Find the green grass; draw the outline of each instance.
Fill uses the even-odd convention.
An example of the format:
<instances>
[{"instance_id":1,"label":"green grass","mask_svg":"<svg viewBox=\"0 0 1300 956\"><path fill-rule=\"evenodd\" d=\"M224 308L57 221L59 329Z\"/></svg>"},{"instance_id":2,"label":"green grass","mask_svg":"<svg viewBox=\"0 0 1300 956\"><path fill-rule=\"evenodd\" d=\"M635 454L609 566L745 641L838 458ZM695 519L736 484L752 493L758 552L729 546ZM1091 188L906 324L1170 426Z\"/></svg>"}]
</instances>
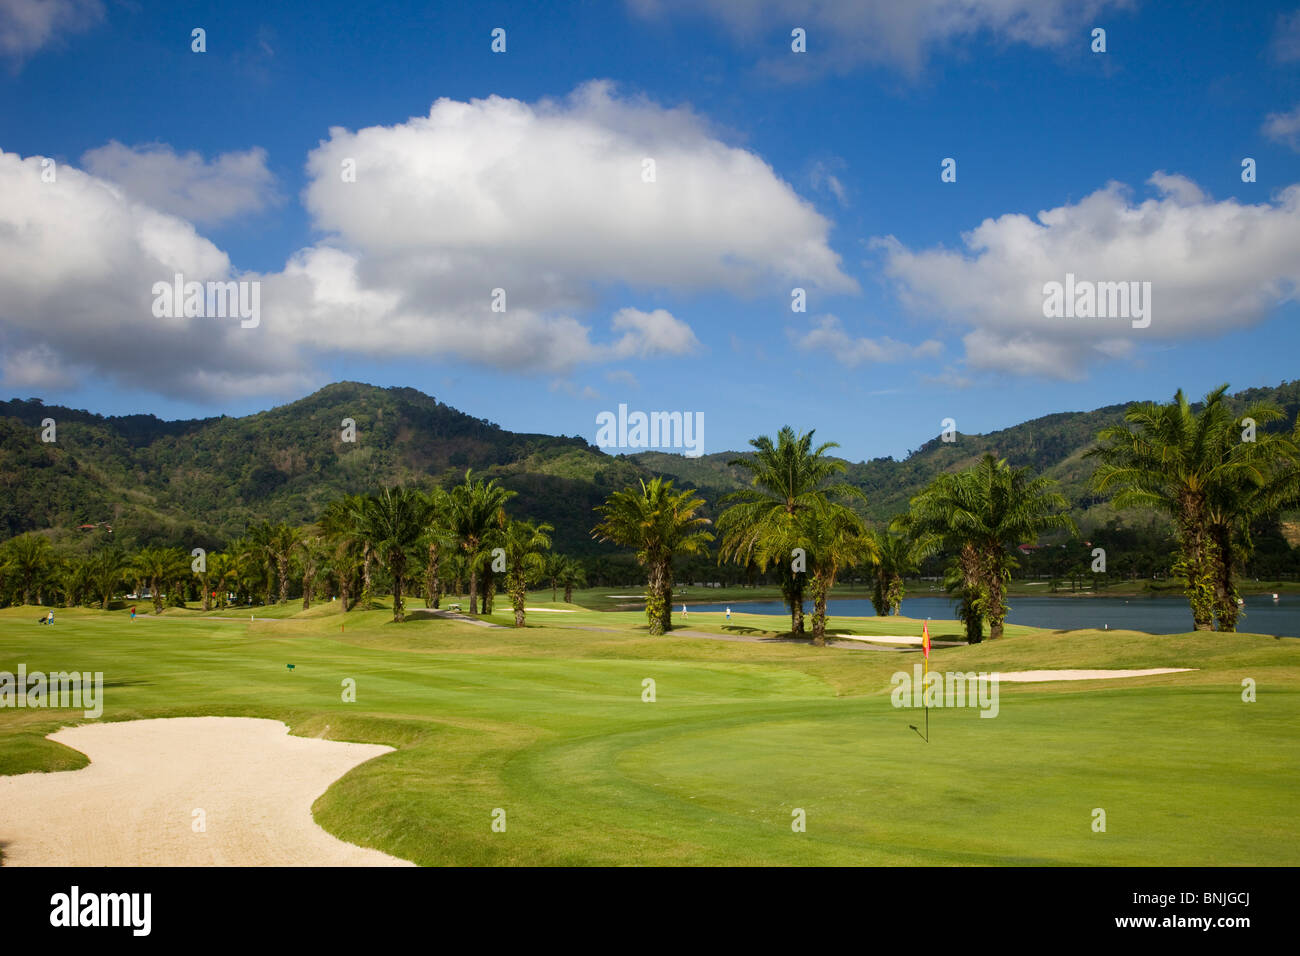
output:
<instances>
[{"instance_id":1,"label":"green grass","mask_svg":"<svg viewBox=\"0 0 1300 956\"><path fill-rule=\"evenodd\" d=\"M572 614L530 614L527 629L488 629L441 619L392 624L385 609L341 615L336 604L298 613L295 606L214 613L179 608L131 621L126 611L59 610L53 630L38 626L34 607L0 610L0 669L103 671L107 683L104 720L215 714L280 718L298 734L388 744L397 750L353 770L333 785L314 807L318 823L344 839L426 864L870 864L1295 865L1300 859L1293 790L1300 766L1300 642L1252 635L1150 635L1119 631L1058 632L1013 626L1001 641L935 650L931 669L973 671L1078 667L1196 667L1195 673L1097 682L1002 686L998 719L981 719L975 709L932 710L930 745L907 728L924 715L890 706L890 674L919 662L918 654L648 635L640 612L603 612L550 603L549 591L530 595L529 606L570 608ZM0 774L76 769L86 758L44 736L81 718L80 712L0 709ZM773 636L779 617L693 613L686 627L707 633ZM832 630L865 634L920 634L920 621L840 618ZM935 638L959 635L956 622L930 622ZM1258 702L1241 702L1241 681L1257 681ZM341 701L343 679L357 681L357 703ZM506 809L507 832L491 832L491 813ZM807 812L807 833L790 830L795 808ZM1092 832L1092 810L1106 810L1107 832ZM643 678L656 681L657 701L642 702ZM496 623L510 621L509 603L498 599Z\"/></svg>"}]
</instances>

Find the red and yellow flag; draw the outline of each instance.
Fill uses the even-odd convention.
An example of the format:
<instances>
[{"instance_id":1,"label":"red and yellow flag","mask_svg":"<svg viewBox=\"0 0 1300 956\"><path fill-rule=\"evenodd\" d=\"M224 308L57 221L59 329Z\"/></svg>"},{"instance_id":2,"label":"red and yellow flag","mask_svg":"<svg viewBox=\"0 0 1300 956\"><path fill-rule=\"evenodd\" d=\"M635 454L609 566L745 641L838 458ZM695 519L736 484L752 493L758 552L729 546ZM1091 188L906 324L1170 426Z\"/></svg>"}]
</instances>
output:
<instances>
[{"instance_id":1,"label":"red and yellow flag","mask_svg":"<svg viewBox=\"0 0 1300 956\"><path fill-rule=\"evenodd\" d=\"M930 637L928 630L928 618L923 624L922 645L927 673L928 671L928 662L930 654L930 648L931 644Z\"/></svg>"}]
</instances>

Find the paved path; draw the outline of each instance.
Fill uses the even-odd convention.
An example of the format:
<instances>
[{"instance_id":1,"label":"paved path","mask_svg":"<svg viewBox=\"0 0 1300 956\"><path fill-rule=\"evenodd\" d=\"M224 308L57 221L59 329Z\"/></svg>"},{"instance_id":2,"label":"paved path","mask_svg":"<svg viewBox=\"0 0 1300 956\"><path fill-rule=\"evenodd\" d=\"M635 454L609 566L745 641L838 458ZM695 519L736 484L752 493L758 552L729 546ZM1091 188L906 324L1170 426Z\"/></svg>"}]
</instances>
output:
<instances>
[{"instance_id":1,"label":"paved path","mask_svg":"<svg viewBox=\"0 0 1300 956\"><path fill-rule=\"evenodd\" d=\"M416 609L406 613L407 620L416 619L438 618L463 622L482 627L506 629L504 626L461 613L440 609Z\"/></svg>"}]
</instances>

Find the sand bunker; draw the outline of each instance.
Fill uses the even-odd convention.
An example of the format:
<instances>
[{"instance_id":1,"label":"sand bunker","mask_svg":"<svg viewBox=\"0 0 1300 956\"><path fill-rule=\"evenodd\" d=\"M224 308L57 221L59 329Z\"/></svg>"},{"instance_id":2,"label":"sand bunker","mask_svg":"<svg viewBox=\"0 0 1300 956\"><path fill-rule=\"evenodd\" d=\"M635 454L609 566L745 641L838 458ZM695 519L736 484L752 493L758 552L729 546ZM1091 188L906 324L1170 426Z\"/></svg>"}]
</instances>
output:
<instances>
[{"instance_id":1,"label":"sand bunker","mask_svg":"<svg viewBox=\"0 0 1300 956\"><path fill-rule=\"evenodd\" d=\"M526 607L525 612L552 613L577 613L574 609L539 608L538 608Z\"/></svg>"},{"instance_id":2,"label":"sand bunker","mask_svg":"<svg viewBox=\"0 0 1300 956\"><path fill-rule=\"evenodd\" d=\"M82 770L0 777L0 843L4 849L4 865L59 866L358 866L413 865L395 857L338 840L315 823L309 808L331 783L356 766L393 749L385 746L289 736L286 724L267 719L199 717L88 724L59 730L49 738L86 754L92 763ZM195 832L196 808L204 811L205 832Z\"/></svg>"},{"instance_id":3,"label":"sand bunker","mask_svg":"<svg viewBox=\"0 0 1300 956\"><path fill-rule=\"evenodd\" d=\"M911 645L920 647L922 639L918 636L895 636L835 634L831 636L836 638L897 645ZM932 640L932 646L939 647L947 647L964 646L965 642Z\"/></svg>"},{"instance_id":4,"label":"sand bunker","mask_svg":"<svg viewBox=\"0 0 1300 956\"><path fill-rule=\"evenodd\" d=\"M994 675L1002 682L1036 682L1094 680L1117 678L1127 678L1183 672L1196 670L1192 668L1151 668L1132 670L1096 670L1074 669L1021 671L1017 672L995 672Z\"/></svg>"}]
</instances>

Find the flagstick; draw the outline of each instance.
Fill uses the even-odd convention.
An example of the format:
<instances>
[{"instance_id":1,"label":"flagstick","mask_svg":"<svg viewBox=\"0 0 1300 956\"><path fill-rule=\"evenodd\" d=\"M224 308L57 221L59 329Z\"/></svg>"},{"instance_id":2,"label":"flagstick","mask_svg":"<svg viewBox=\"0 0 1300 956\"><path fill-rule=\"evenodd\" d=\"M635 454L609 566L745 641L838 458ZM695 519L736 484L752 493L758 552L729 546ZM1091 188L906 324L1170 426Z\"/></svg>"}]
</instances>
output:
<instances>
[{"instance_id":1,"label":"flagstick","mask_svg":"<svg viewBox=\"0 0 1300 956\"><path fill-rule=\"evenodd\" d=\"M928 745L929 739L928 700L926 693L927 689L923 680L923 687L922 692L925 709L925 717L926 729L925 740ZM924 663L925 677L928 678L928 661L929 657L928 636L928 619L926 619L925 627L927 636L927 645L924 649Z\"/></svg>"}]
</instances>

